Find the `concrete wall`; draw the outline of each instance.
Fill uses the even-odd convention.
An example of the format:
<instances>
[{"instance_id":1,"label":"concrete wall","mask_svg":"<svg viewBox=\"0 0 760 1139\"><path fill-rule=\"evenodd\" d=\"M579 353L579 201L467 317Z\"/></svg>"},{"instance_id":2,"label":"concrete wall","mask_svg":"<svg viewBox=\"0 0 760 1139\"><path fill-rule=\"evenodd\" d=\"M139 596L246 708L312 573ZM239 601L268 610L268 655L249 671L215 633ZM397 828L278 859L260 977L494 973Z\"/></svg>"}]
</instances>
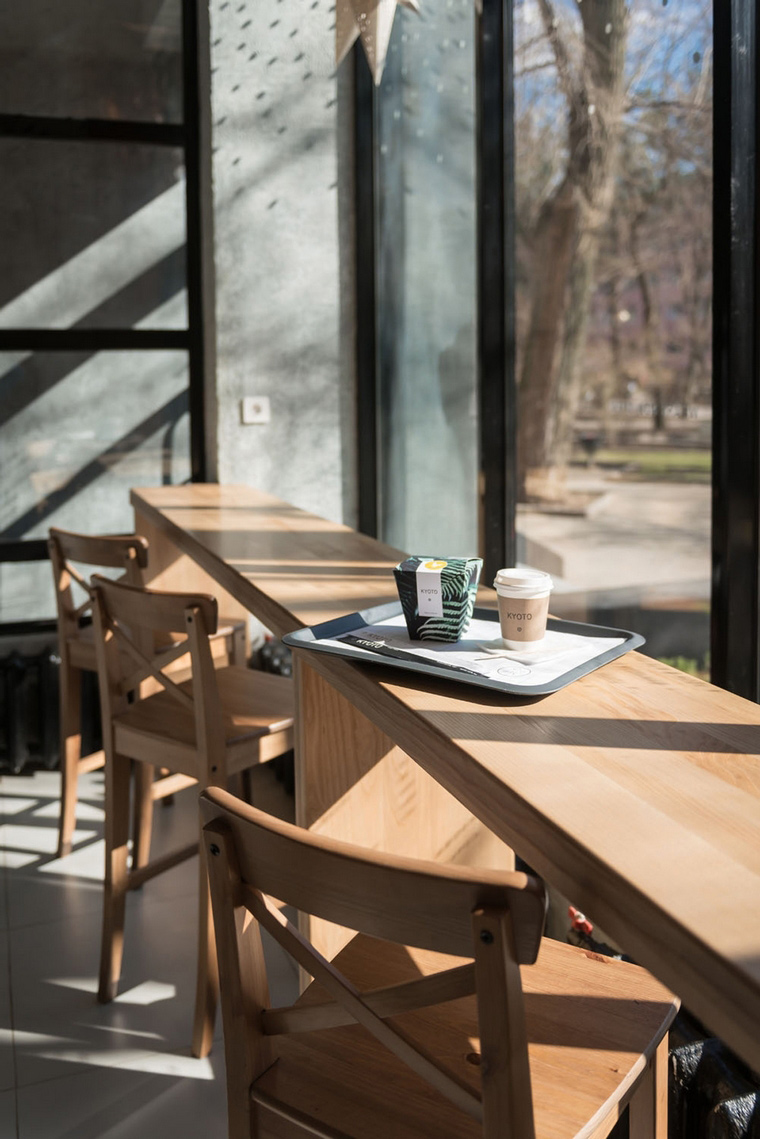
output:
<instances>
[{"instance_id":1,"label":"concrete wall","mask_svg":"<svg viewBox=\"0 0 760 1139\"><path fill-rule=\"evenodd\" d=\"M339 227L339 216L349 219L347 146L341 108L347 105L348 68L335 76L333 57L334 13L327 0L304 4L302 0L211 0L214 215L217 304L217 429L216 474L221 482L247 482L330 518L355 522L355 474L351 312L341 311L341 295L351 297L350 280L340 281L351 261L349 242ZM241 424L240 401L245 396L268 396L272 421L249 427Z\"/></svg>"}]
</instances>

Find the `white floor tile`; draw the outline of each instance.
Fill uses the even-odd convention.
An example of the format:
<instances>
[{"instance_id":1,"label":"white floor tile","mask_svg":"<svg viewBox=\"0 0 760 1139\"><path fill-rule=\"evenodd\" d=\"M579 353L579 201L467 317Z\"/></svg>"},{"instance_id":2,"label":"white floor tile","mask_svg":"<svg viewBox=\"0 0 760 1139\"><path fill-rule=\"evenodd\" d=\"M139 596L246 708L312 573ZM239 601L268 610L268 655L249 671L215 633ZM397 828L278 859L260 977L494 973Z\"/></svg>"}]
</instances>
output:
<instances>
[{"instance_id":1,"label":"white floor tile","mask_svg":"<svg viewBox=\"0 0 760 1139\"><path fill-rule=\"evenodd\" d=\"M76 921L83 912L96 912L100 909L103 868L102 825L103 772L93 772L79 780L79 800L73 853L65 860L55 859L60 798L60 776L58 772L40 771L31 776L3 777L0 781L0 795L10 803L12 813L3 829L2 841L7 882L7 925L13 928L63 919L69 916Z\"/></svg>"},{"instance_id":2,"label":"white floor tile","mask_svg":"<svg viewBox=\"0 0 760 1139\"><path fill-rule=\"evenodd\" d=\"M19 1086L62 1075L73 1065L96 1063L88 1054L94 1050L104 1053L152 1050L189 1053L195 980L196 931L195 898L150 903L135 894L128 899L124 959L119 1000L108 1005L99 1005L95 997L100 945L101 912L83 914L75 924L67 920L13 930L10 934L15 1027L19 1031L55 1037L51 1040L37 1041L33 1035L17 1045L17 1075ZM104 1065L112 1062L108 1055L103 1056Z\"/></svg>"},{"instance_id":3,"label":"white floor tile","mask_svg":"<svg viewBox=\"0 0 760 1139\"><path fill-rule=\"evenodd\" d=\"M21 796L35 798L58 799L60 795L60 773L56 771L39 770L28 774L20 775L0 774L0 793L4 795ZM92 778L86 775L85 779Z\"/></svg>"},{"instance_id":4,"label":"white floor tile","mask_svg":"<svg viewBox=\"0 0 760 1139\"><path fill-rule=\"evenodd\" d=\"M223 1139L226 1135L226 1102L223 1063L217 1061L212 1079L201 1083L178 1076L153 1075L134 1071L89 1069L19 1091L18 1114L19 1139L161 1139L167 1136L181 1136L185 1139Z\"/></svg>"},{"instance_id":5,"label":"white floor tile","mask_svg":"<svg viewBox=\"0 0 760 1139\"><path fill-rule=\"evenodd\" d=\"M109 1005L99 1005L95 998L100 942L100 914L82 914L75 924L68 920L21 928L10 932L15 1029L20 1033L15 1050L18 1086L61 1076L68 1067L98 1063L91 1053L101 1051L104 1066L114 1063L109 1053L121 1052L128 1067L127 1053L149 1051L165 1054L166 1065L174 1054L186 1058L190 1047L195 986L197 889L190 897L150 898L145 891L128 897L123 969L118 999ZM278 947L268 942L267 955L271 962L272 1000L278 1004L294 999L297 983L295 968ZM194 1075L196 1062L191 1061L185 1075ZM221 1016L217 1019L217 1038L221 1033Z\"/></svg>"},{"instance_id":6,"label":"white floor tile","mask_svg":"<svg viewBox=\"0 0 760 1139\"><path fill-rule=\"evenodd\" d=\"M8 928L9 924L8 907L8 878L7 869L3 857L2 840L0 837L0 933L4 933Z\"/></svg>"},{"instance_id":7,"label":"white floor tile","mask_svg":"<svg viewBox=\"0 0 760 1139\"><path fill-rule=\"evenodd\" d=\"M16 1139L17 1133L16 1094L15 1090L0 1092L0 1134L6 1139Z\"/></svg>"},{"instance_id":8,"label":"white floor tile","mask_svg":"<svg viewBox=\"0 0 760 1139\"><path fill-rule=\"evenodd\" d=\"M0 1093L14 1088L16 1076L11 1035L12 1019L7 940L5 932L0 935ZM0 1128L0 1135L6 1134Z\"/></svg>"},{"instance_id":9,"label":"white floor tile","mask_svg":"<svg viewBox=\"0 0 760 1139\"><path fill-rule=\"evenodd\" d=\"M98 860L100 871L96 879L82 872L77 877L72 873L55 873L46 869L47 864L38 862L6 870L7 888L8 927L13 930L33 926L66 921L76 924L88 915L99 915L102 911L102 876L103 854L102 844L87 857ZM70 856L73 861L77 859L76 851ZM80 860L79 869L83 870Z\"/></svg>"},{"instance_id":10,"label":"white floor tile","mask_svg":"<svg viewBox=\"0 0 760 1139\"><path fill-rule=\"evenodd\" d=\"M45 772L11 781L0 778L0 794L10 800L7 817L18 858L29 855L27 864L6 862L0 871L7 884L7 929L0 938L0 1139L16 1139L16 1093L18 1097L18 1139L159 1139L176 1134L192 1139L224 1139L227 1129L220 1015L211 1058L201 1062L190 1056L196 961L198 862L196 856L128 896L123 972L118 999L108 1005L97 1004L96 992L102 911L102 772L82 780L83 803L77 823L88 835L67 859L55 860L50 843L57 826L58 774ZM197 791L180 793L170 808L155 805L153 855L195 840L198 832ZM274 1004L287 1003L297 995L297 972L293 962L264 934ZM263 780L260 785L276 799L282 788Z\"/></svg>"}]
</instances>

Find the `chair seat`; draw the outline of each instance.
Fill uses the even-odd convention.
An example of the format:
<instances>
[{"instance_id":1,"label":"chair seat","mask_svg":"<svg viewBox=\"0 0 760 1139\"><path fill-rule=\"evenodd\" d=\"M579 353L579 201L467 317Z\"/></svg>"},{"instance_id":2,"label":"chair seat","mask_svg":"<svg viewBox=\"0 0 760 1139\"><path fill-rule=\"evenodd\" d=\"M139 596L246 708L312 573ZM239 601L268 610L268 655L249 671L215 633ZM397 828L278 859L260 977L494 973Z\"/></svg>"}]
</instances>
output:
<instances>
[{"instance_id":1,"label":"chair seat","mask_svg":"<svg viewBox=\"0 0 760 1139\"><path fill-rule=\"evenodd\" d=\"M216 669L214 674L220 697L226 745L231 748L292 728L294 712L293 684L289 678L261 671L233 666ZM139 737L138 757L143 754L142 747L147 736L166 743L166 747L194 753L196 746L194 711L181 705L166 689L157 693L139 701L113 719L116 745L121 754L132 755L130 742L133 737ZM192 681L184 681L178 686L189 695L192 693ZM172 766L170 754L167 750L167 766Z\"/></svg>"},{"instance_id":2,"label":"chair seat","mask_svg":"<svg viewBox=\"0 0 760 1139\"><path fill-rule=\"evenodd\" d=\"M643 1051L675 1014L677 1004L669 991L640 967L597 955L545 938L536 965L521 968L525 999L537 1139L594 1139L608 1132L600 1127L617 1101L626 1102L626 1091L648 1061ZM279 1058L254 1084L254 1088L355 1139L481 1139L481 1126L445 1100L358 1025L274 1038ZM475 997L401 1015L392 1021L475 1090L479 1089L479 1046ZM362 990L403 982L459 964L461 960L357 935L336 958L335 965ZM291 1123L263 1109L261 1136L289 1139L298 1133ZM329 998L315 982L302 995L297 1004L314 1004Z\"/></svg>"}]
</instances>

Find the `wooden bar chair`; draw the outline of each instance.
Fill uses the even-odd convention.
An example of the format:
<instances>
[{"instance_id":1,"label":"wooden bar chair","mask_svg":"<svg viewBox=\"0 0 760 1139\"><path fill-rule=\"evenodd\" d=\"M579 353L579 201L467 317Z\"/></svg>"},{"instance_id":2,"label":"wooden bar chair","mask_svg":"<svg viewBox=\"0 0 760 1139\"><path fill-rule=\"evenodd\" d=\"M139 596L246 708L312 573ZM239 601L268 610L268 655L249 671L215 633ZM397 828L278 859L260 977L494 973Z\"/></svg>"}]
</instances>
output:
<instances>
[{"instance_id":1,"label":"wooden bar chair","mask_svg":"<svg viewBox=\"0 0 760 1139\"><path fill-rule=\"evenodd\" d=\"M293 745L293 684L285 677L235 666L214 669L209 638L217 626L217 603L211 596L140 589L95 575L91 580L106 768L104 909L98 999L106 1003L116 995L121 971L126 893L199 851L197 842L130 871L127 856L129 821L129 775L131 762L168 768L178 787L192 783L225 786L229 778L289 751ZM205 1056L211 1047L218 990L216 959L204 859L200 856L199 925L196 1003L192 1048L195 1056ZM167 672L173 661L190 651L191 677L179 683ZM154 692L130 703L127 694L140 690L148 677L156 683ZM170 636L175 640L171 647L160 647Z\"/></svg>"},{"instance_id":2,"label":"wooden bar chair","mask_svg":"<svg viewBox=\"0 0 760 1139\"><path fill-rule=\"evenodd\" d=\"M260 812L216 787L200 795L220 972L226 1058L230 1139L294 1139L301 1134L331 1139L603 1139L628 1105L631 1139L667 1139L667 1032L679 1005L675 997L642 968L542 938L545 910L544 885L527 875L445 866L382 854L312 834ZM271 1008L259 927L266 929L314 980L292 1006ZM300 911L360 931L332 963L323 958L271 900L272 896Z\"/></svg>"},{"instance_id":3,"label":"wooden bar chair","mask_svg":"<svg viewBox=\"0 0 760 1139\"><path fill-rule=\"evenodd\" d=\"M57 854L59 858L69 854L75 825L78 779L79 775L101 768L106 760L103 749L85 756L81 754L81 692L83 672L97 672L94 630L90 621L92 606L88 582L77 567L120 569L125 583L140 587L144 584L143 573L148 563L149 548L147 540L138 535L114 536L87 535L50 528L48 546L53 571L56 595L60 665L59 677L61 802ZM153 801L170 796L170 787L155 780L149 768L141 767L137 786L133 854L138 865L147 861ZM245 628L242 622L230 622L219 628L211 648L218 664L245 664ZM175 665L179 679L190 671L180 659ZM74 596L75 588L78 592L78 604Z\"/></svg>"}]
</instances>

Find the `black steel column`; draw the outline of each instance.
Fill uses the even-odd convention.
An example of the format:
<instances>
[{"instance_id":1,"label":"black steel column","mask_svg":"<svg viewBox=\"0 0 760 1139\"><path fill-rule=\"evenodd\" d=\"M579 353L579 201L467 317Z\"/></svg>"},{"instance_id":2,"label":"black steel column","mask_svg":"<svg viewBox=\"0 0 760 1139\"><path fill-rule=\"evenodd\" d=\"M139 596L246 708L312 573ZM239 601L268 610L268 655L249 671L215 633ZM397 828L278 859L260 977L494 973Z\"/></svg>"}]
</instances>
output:
<instances>
[{"instance_id":1,"label":"black steel column","mask_svg":"<svg viewBox=\"0 0 760 1139\"><path fill-rule=\"evenodd\" d=\"M193 481L205 481L210 474L207 459L207 409L215 407L215 375L216 353L214 258L213 251L213 212L210 129L210 38L207 0L182 0L183 79L183 114L185 135L187 286L189 343L189 391L191 468Z\"/></svg>"},{"instance_id":2,"label":"black steel column","mask_svg":"<svg viewBox=\"0 0 760 1139\"><path fill-rule=\"evenodd\" d=\"M758 394L758 248L757 215L758 84L757 49L758 19L757 4L746 0L722 0L714 5L714 121L713 448L711 664L713 682L753 700L760 698L758 656L758 605L760 565L760 400Z\"/></svg>"},{"instance_id":3,"label":"black steel column","mask_svg":"<svg viewBox=\"0 0 760 1139\"><path fill-rule=\"evenodd\" d=\"M375 90L370 70L361 44L357 42L353 49L354 81L354 177L356 349L358 480L358 530L375 538L378 533L378 485L379 453L378 449L376 283L374 119L375 107Z\"/></svg>"},{"instance_id":4,"label":"black steel column","mask_svg":"<svg viewBox=\"0 0 760 1139\"><path fill-rule=\"evenodd\" d=\"M483 0L482 12L477 18L477 291L478 325L477 338L479 393L479 543L484 562L483 581L489 584L498 568L516 563L516 386L514 352L514 234L515 230L514 183L513 21L511 0Z\"/></svg>"}]
</instances>

